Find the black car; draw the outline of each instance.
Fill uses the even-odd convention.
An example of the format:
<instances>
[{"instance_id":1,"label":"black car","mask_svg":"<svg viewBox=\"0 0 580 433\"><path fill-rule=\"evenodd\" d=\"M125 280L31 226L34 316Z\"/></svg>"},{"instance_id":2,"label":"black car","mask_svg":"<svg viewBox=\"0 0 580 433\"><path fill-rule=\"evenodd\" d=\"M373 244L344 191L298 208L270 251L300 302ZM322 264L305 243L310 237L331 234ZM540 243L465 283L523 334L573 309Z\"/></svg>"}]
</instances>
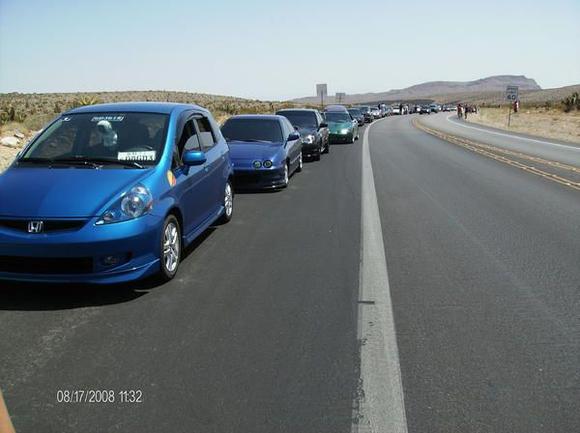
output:
<instances>
[{"instance_id":1,"label":"black car","mask_svg":"<svg viewBox=\"0 0 580 433\"><path fill-rule=\"evenodd\" d=\"M310 157L316 160L320 160L321 153L328 153L330 149L329 140L329 134L328 125L321 115L318 110L312 109L285 109L279 110L276 114L286 117L292 124L300 134L302 143L302 153L304 157Z\"/></svg>"},{"instance_id":2,"label":"black car","mask_svg":"<svg viewBox=\"0 0 580 433\"><path fill-rule=\"evenodd\" d=\"M374 116L372 114L371 110L372 110L370 106L358 106L360 107L355 107L357 108L362 112L365 120L365 123L370 123L374 120Z\"/></svg>"},{"instance_id":3,"label":"black car","mask_svg":"<svg viewBox=\"0 0 580 433\"><path fill-rule=\"evenodd\" d=\"M350 113L353 118L357 120L359 126L363 126L365 123L365 119L364 115L360 109L356 108L348 108L348 112Z\"/></svg>"},{"instance_id":4,"label":"black car","mask_svg":"<svg viewBox=\"0 0 580 433\"><path fill-rule=\"evenodd\" d=\"M428 105L422 105L420 109L419 114L431 114L431 107Z\"/></svg>"}]
</instances>

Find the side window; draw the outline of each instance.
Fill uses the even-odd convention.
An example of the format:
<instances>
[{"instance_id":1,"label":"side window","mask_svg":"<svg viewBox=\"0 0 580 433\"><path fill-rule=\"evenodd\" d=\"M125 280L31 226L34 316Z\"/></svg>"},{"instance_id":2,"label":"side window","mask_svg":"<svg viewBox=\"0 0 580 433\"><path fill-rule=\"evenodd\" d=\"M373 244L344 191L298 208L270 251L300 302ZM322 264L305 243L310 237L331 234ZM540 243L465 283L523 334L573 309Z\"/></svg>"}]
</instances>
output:
<instances>
[{"instance_id":1,"label":"side window","mask_svg":"<svg viewBox=\"0 0 580 433\"><path fill-rule=\"evenodd\" d=\"M196 117L195 120L199 133L201 148L202 151L207 151L213 147L216 142L215 135L213 131L208 118L204 117Z\"/></svg>"},{"instance_id":2,"label":"side window","mask_svg":"<svg viewBox=\"0 0 580 433\"><path fill-rule=\"evenodd\" d=\"M174 165L180 165L182 156L185 151L192 150L200 150L200 146L198 138L193 121L193 119L190 119L185 122L179 140L176 146L177 151L174 155Z\"/></svg>"},{"instance_id":3,"label":"side window","mask_svg":"<svg viewBox=\"0 0 580 433\"><path fill-rule=\"evenodd\" d=\"M285 119L286 127L287 125L287 130L286 137L290 135L291 133L295 131L295 129L294 127L288 119Z\"/></svg>"}]
</instances>

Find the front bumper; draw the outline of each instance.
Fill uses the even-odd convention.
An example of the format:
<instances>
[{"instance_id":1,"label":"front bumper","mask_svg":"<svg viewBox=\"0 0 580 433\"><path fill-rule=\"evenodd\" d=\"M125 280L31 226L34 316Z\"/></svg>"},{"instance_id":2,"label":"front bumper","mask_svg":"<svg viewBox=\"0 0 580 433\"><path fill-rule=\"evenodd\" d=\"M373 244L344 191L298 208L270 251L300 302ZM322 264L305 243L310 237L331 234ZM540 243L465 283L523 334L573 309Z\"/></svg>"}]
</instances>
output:
<instances>
[{"instance_id":1,"label":"front bumper","mask_svg":"<svg viewBox=\"0 0 580 433\"><path fill-rule=\"evenodd\" d=\"M284 172L283 167L275 167L268 169L264 168L258 169L243 169L239 168L234 170L234 185L236 189L245 189L249 190L266 189L274 189L284 187Z\"/></svg>"},{"instance_id":2,"label":"front bumper","mask_svg":"<svg viewBox=\"0 0 580 433\"><path fill-rule=\"evenodd\" d=\"M318 142L313 142L315 143L302 143L302 155L306 157L320 155L321 151L320 146Z\"/></svg>"},{"instance_id":3,"label":"front bumper","mask_svg":"<svg viewBox=\"0 0 580 433\"><path fill-rule=\"evenodd\" d=\"M333 133L329 134L329 139L330 143L349 143L353 140L353 136L354 132L350 132L347 134L337 134Z\"/></svg>"},{"instance_id":4,"label":"front bumper","mask_svg":"<svg viewBox=\"0 0 580 433\"><path fill-rule=\"evenodd\" d=\"M153 215L147 215L133 220L112 224L98 226L94 224L97 219L91 219L79 230L37 234L30 234L12 229L0 228L0 279L34 282L109 284L126 282L146 277L160 270L159 248L163 218Z\"/></svg>"}]
</instances>

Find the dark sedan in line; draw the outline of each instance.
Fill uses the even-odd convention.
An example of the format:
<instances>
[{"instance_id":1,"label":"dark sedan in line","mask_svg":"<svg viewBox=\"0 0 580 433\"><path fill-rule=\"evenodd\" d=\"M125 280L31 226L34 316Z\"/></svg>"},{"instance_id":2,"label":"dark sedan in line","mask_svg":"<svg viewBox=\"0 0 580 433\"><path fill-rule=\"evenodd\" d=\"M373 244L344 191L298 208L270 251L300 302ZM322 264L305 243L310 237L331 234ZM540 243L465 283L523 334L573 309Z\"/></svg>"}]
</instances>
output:
<instances>
[{"instance_id":1,"label":"dark sedan in line","mask_svg":"<svg viewBox=\"0 0 580 433\"><path fill-rule=\"evenodd\" d=\"M228 119L221 128L221 132L229 146L234 172L234 186L239 189L243 188L252 189L269 189L284 188L288 185L291 174L302 170L302 146L300 135L286 117L275 115L238 115Z\"/></svg>"},{"instance_id":2,"label":"dark sedan in line","mask_svg":"<svg viewBox=\"0 0 580 433\"><path fill-rule=\"evenodd\" d=\"M359 126L364 126L365 122L365 118L364 115L360 109L356 108L349 108L348 111L355 120L357 120Z\"/></svg>"},{"instance_id":3,"label":"dark sedan in line","mask_svg":"<svg viewBox=\"0 0 580 433\"><path fill-rule=\"evenodd\" d=\"M280 110L275 114L286 117L299 133L301 138L302 146L302 153L303 157L309 157L319 161L322 153L329 153L330 149L329 140L329 133L328 126L318 110L312 109L286 109Z\"/></svg>"}]
</instances>

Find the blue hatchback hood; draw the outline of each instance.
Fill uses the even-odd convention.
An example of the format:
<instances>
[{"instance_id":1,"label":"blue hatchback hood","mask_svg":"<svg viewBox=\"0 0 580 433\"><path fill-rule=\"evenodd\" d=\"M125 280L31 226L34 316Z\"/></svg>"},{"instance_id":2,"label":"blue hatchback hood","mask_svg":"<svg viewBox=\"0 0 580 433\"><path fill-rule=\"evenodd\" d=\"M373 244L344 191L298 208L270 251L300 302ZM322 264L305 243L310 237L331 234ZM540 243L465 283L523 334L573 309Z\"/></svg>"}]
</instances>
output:
<instances>
[{"instance_id":1,"label":"blue hatchback hood","mask_svg":"<svg viewBox=\"0 0 580 433\"><path fill-rule=\"evenodd\" d=\"M230 151L230 158L234 161L247 161L272 159L283 147L283 145L279 143L260 143L242 142L232 141L228 143Z\"/></svg>"},{"instance_id":2,"label":"blue hatchback hood","mask_svg":"<svg viewBox=\"0 0 580 433\"><path fill-rule=\"evenodd\" d=\"M108 202L147 176L152 170L125 169L45 168L13 167L0 175L0 217L33 218L83 218L96 216Z\"/></svg>"}]
</instances>

